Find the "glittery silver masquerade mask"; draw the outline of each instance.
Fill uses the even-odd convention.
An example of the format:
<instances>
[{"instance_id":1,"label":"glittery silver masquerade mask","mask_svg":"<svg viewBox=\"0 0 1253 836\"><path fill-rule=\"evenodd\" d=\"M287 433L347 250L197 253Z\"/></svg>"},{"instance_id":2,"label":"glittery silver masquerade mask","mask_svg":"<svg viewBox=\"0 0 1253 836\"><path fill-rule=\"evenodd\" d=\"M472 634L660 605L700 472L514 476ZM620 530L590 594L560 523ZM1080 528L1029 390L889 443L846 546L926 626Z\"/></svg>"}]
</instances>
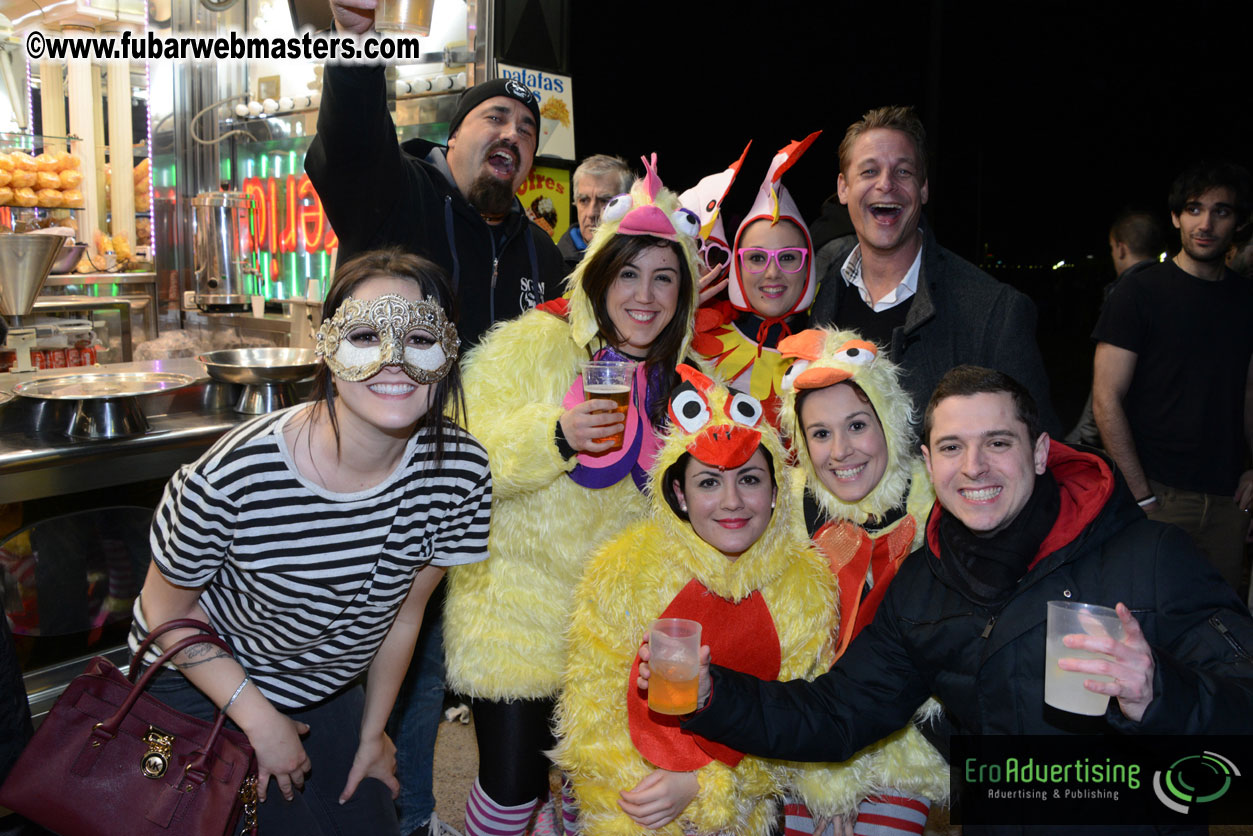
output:
<instances>
[{"instance_id":1,"label":"glittery silver masquerade mask","mask_svg":"<svg viewBox=\"0 0 1253 836\"><path fill-rule=\"evenodd\" d=\"M370 378L387 365L400 365L411 379L420 384L434 383L444 378L458 357L460 341L454 324L448 321L441 307L431 300L410 301L397 294L386 294L370 301L346 297L331 319L324 321L318 330L316 353L323 358L336 377L351 383Z\"/></svg>"}]
</instances>

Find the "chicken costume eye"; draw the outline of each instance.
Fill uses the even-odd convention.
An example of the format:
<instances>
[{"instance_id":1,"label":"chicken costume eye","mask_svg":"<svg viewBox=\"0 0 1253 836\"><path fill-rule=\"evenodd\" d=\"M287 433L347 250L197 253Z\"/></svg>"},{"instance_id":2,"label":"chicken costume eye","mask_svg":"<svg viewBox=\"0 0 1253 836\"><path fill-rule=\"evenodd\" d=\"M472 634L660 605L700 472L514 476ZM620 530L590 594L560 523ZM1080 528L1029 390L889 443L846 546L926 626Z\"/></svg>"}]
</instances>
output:
<instances>
[{"instance_id":1,"label":"chicken costume eye","mask_svg":"<svg viewBox=\"0 0 1253 836\"><path fill-rule=\"evenodd\" d=\"M728 416L736 423L752 428L757 426L760 422L764 413L762 405L758 400L746 394L738 392L732 392L725 405L725 410Z\"/></svg>"},{"instance_id":2,"label":"chicken costume eye","mask_svg":"<svg viewBox=\"0 0 1253 836\"><path fill-rule=\"evenodd\" d=\"M622 219L633 207L633 201L629 193L625 193L616 196L609 201L602 213L602 221L617 221Z\"/></svg>"},{"instance_id":3,"label":"chicken costume eye","mask_svg":"<svg viewBox=\"0 0 1253 836\"><path fill-rule=\"evenodd\" d=\"M680 233L693 238L698 238L700 231L700 223L699 219L695 213L686 209L680 208L671 214L671 220L676 231Z\"/></svg>"},{"instance_id":4,"label":"chicken costume eye","mask_svg":"<svg viewBox=\"0 0 1253 836\"><path fill-rule=\"evenodd\" d=\"M809 360L798 359L794 362L781 379L781 390L788 391L794 388L796 379L808 369L811 364Z\"/></svg>"},{"instance_id":5,"label":"chicken costume eye","mask_svg":"<svg viewBox=\"0 0 1253 836\"><path fill-rule=\"evenodd\" d=\"M700 392L690 383L684 383L678 389L671 401L669 411L671 419L677 423L685 432L691 434L696 432L711 419L711 411L704 394Z\"/></svg>"},{"instance_id":6,"label":"chicken costume eye","mask_svg":"<svg viewBox=\"0 0 1253 836\"><path fill-rule=\"evenodd\" d=\"M857 366L868 366L877 356L877 350L873 344L862 340L850 340L839 348L834 355L833 359Z\"/></svg>"}]
</instances>

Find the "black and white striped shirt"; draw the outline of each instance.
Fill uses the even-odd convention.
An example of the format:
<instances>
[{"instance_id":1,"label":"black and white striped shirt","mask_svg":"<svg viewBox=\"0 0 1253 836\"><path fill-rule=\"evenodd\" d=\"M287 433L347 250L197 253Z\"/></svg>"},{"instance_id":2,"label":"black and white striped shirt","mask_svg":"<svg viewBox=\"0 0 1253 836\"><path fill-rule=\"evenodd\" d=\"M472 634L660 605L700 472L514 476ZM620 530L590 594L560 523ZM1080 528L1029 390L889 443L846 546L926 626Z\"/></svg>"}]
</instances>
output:
<instances>
[{"instance_id":1,"label":"black and white striped shirt","mask_svg":"<svg viewBox=\"0 0 1253 836\"><path fill-rule=\"evenodd\" d=\"M150 540L153 558L163 575L179 587L204 587L199 602L255 683L275 706L305 708L335 693L368 668L420 569L426 565L449 566L486 559L492 487L487 454L474 438L462 429L446 428L443 465L431 467L433 429L411 437L400 466L382 483L358 493L334 493L305 478L297 470L283 437L283 426L303 405L250 420L227 434L197 462L183 467L169 482L153 521ZM146 630L138 603L132 641Z\"/></svg>"}]
</instances>

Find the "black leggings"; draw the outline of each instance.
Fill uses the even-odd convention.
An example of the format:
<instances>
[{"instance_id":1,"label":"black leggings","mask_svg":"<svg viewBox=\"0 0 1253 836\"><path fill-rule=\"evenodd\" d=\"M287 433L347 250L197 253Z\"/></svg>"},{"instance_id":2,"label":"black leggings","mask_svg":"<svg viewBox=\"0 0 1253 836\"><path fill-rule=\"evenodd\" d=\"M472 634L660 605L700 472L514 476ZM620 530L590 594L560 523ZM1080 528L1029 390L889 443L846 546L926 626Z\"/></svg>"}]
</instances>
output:
<instances>
[{"instance_id":1,"label":"black leggings","mask_svg":"<svg viewBox=\"0 0 1253 836\"><path fill-rule=\"evenodd\" d=\"M551 722L556 699L544 698L503 702L476 699L471 702L479 754L479 781L482 788L493 801L502 806L511 807L546 797L548 790L548 775L551 762L544 753L555 745Z\"/></svg>"}]
</instances>

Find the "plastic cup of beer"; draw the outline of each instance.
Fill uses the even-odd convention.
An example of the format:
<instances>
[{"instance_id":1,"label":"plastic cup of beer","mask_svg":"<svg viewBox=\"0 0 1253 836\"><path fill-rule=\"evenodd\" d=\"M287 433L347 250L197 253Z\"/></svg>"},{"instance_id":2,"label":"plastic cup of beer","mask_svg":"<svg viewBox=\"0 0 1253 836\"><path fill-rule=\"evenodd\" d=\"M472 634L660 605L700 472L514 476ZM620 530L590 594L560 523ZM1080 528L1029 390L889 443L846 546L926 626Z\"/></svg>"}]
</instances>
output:
<instances>
[{"instance_id":1,"label":"plastic cup of beer","mask_svg":"<svg viewBox=\"0 0 1253 836\"><path fill-rule=\"evenodd\" d=\"M654 712L667 715L682 715L694 712L697 706L698 690L699 651L701 642L701 624L694 620L675 618L663 618L652 622L649 635L650 658L649 662L650 674L648 692L648 707Z\"/></svg>"},{"instance_id":2,"label":"plastic cup of beer","mask_svg":"<svg viewBox=\"0 0 1253 836\"><path fill-rule=\"evenodd\" d=\"M432 19L434 0L378 0L375 15L374 29L379 32L390 32L421 37L429 36Z\"/></svg>"},{"instance_id":3,"label":"plastic cup of beer","mask_svg":"<svg viewBox=\"0 0 1253 836\"><path fill-rule=\"evenodd\" d=\"M583 364L583 387L585 400L601 399L612 400L615 404L614 410L602 410L597 412L618 412L625 417L629 407L632 380L636 363L628 361L588 361ZM593 440L597 442L612 441L614 445L602 452L609 452L622 449L624 440L625 423L624 428L615 434Z\"/></svg>"},{"instance_id":4,"label":"plastic cup of beer","mask_svg":"<svg viewBox=\"0 0 1253 836\"><path fill-rule=\"evenodd\" d=\"M1099 716L1106 712L1110 696L1090 691L1084 687L1084 680L1111 682L1113 677L1102 675L1062 670L1058 665L1059 658L1098 659L1114 660L1109 654L1095 653L1065 646L1062 639L1067 635L1084 634L1095 637L1108 637L1120 641L1124 638L1123 626L1115 610L1107 607L1069 601L1050 601L1047 605L1047 621L1044 690L1044 699L1047 704L1062 710L1082 715Z\"/></svg>"}]
</instances>

